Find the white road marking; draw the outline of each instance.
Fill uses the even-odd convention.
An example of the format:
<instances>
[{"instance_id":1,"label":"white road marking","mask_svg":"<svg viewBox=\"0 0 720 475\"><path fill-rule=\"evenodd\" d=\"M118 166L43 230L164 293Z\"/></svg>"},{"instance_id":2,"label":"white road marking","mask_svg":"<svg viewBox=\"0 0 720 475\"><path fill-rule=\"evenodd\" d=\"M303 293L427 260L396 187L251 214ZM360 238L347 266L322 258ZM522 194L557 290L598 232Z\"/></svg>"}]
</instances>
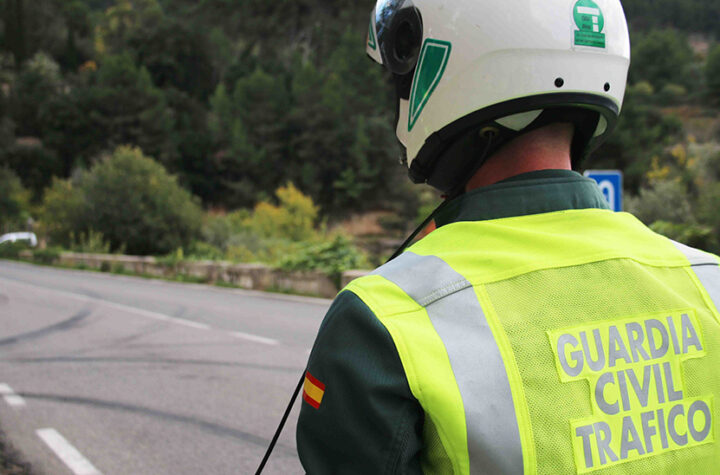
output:
<instances>
[{"instance_id":1,"label":"white road marking","mask_svg":"<svg viewBox=\"0 0 720 475\"><path fill-rule=\"evenodd\" d=\"M276 340L255 335L245 333L241 332L233 332L229 334L237 338L255 342L268 345L278 345L280 342Z\"/></svg>"},{"instance_id":2,"label":"white road marking","mask_svg":"<svg viewBox=\"0 0 720 475\"><path fill-rule=\"evenodd\" d=\"M73 446L59 433L55 429L49 428L36 430L37 434L75 475L101 475L101 472L96 468Z\"/></svg>"},{"instance_id":3,"label":"white road marking","mask_svg":"<svg viewBox=\"0 0 720 475\"><path fill-rule=\"evenodd\" d=\"M26 406L26 402L21 396L17 395L14 391L8 384L2 383L0 386L0 395L2 395L6 403L12 407L18 408Z\"/></svg>"},{"instance_id":4,"label":"white road marking","mask_svg":"<svg viewBox=\"0 0 720 475\"><path fill-rule=\"evenodd\" d=\"M4 279L1 276L0 279L18 285L38 289L46 292L73 299L85 302L94 302L109 308L131 313L153 319L176 324L200 330L212 330L213 328L206 324L185 319L178 318L163 314L139 308L116 303L101 299L80 294L56 290L12 280ZM280 341L256 335L240 332L224 332L233 337L267 345L279 345Z\"/></svg>"},{"instance_id":5,"label":"white road marking","mask_svg":"<svg viewBox=\"0 0 720 475\"><path fill-rule=\"evenodd\" d=\"M203 330L210 330L211 328L209 325L201 323L183 319L173 319L173 322L177 324L183 325L188 327Z\"/></svg>"},{"instance_id":6,"label":"white road marking","mask_svg":"<svg viewBox=\"0 0 720 475\"><path fill-rule=\"evenodd\" d=\"M18 408L27 406L25 401L21 396L14 394L15 395L10 395L4 396L4 401L5 399L6 403L12 407Z\"/></svg>"}]
</instances>

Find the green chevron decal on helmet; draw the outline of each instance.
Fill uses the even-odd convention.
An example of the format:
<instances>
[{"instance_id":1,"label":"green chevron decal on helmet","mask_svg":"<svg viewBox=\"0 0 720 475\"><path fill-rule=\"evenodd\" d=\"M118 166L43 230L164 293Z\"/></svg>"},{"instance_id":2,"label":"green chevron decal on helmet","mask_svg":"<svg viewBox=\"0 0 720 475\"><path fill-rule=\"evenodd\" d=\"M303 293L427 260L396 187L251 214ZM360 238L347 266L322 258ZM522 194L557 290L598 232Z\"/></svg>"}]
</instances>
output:
<instances>
[{"instance_id":1,"label":"green chevron decal on helmet","mask_svg":"<svg viewBox=\"0 0 720 475\"><path fill-rule=\"evenodd\" d=\"M578 28L575 32L575 37L574 44L577 46L584 46L602 48L606 48L606 37L603 32L604 28L604 16L599 6L592 0L578 0L574 6L573 13L574 20Z\"/></svg>"},{"instance_id":2,"label":"green chevron decal on helmet","mask_svg":"<svg viewBox=\"0 0 720 475\"><path fill-rule=\"evenodd\" d=\"M445 71L450 55L452 47L451 43L443 41L431 39L427 39L423 46L417 68L414 77L409 106L409 118L408 131L412 130L428 101L441 79Z\"/></svg>"},{"instance_id":3,"label":"green chevron decal on helmet","mask_svg":"<svg viewBox=\"0 0 720 475\"><path fill-rule=\"evenodd\" d=\"M374 31L373 22L371 21L369 25L368 38L368 45L371 49L376 50L377 48L377 44Z\"/></svg>"}]
</instances>

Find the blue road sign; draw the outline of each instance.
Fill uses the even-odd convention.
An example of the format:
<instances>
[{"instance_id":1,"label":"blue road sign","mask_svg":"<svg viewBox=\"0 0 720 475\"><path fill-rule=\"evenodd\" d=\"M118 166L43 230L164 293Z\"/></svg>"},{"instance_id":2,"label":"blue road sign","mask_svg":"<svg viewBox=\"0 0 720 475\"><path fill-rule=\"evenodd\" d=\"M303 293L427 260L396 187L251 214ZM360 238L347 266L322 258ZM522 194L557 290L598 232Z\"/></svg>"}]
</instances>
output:
<instances>
[{"instance_id":1,"label":"blue road sign","mask_svg":"<svg viewBox=\"0 0 720 475\"><path fill-rule=\"evenodd\" d=\"M610 205L614 212L619 212L623 210L623 172L616 170L587 170L583 175L596 181L600 189Z\"/></svg>"}]
</instances>

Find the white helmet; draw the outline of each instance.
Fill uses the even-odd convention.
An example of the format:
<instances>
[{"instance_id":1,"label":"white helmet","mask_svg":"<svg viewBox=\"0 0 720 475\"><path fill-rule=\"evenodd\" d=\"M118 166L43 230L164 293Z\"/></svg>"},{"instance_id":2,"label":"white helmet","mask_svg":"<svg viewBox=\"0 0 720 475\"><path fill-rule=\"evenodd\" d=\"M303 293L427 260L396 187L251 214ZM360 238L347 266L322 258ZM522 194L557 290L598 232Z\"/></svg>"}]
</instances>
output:
<instances>
[{"instance_id":1,"label":"white helmet","mask_svg":"<svg viewBox=\"0 0 720 475\"><path fill-rule=\"evenodd\" d=\"M572 122L576 125L572 151L574 166L609 135L616 123L622 105L630 59L630 45L626 19L620 0L378 0L371 18L367 46L369 56L389 69L396 78L398 97L397 137L405 148L411 178L417 183L426 182L449 194L459 189L494 151L517 135L554 122Z\"/></svg>"}]
</instances>

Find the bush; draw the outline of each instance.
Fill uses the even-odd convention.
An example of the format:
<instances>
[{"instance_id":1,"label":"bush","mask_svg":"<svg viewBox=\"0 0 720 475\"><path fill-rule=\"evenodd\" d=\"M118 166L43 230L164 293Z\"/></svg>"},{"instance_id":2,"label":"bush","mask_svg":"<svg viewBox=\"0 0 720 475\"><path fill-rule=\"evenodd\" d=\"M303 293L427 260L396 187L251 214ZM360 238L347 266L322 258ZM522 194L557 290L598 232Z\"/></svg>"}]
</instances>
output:
<instances>
[{"instance_id":1,"label":"bush","mask_svg":"<svg viewBox=\"0 0 720 475\"><path fill-rule=\"evenodd\" d=\"M345 236L339 235L330 241L308 245L281 260L279 267L284 270L293 271L318 270L328 275L339 288L342 273L347 270L356 269L367 265L366 256Z\"/></svg>"},{"instance_id":2,"label":"bush","mask_svg":"<svg viewBox=\"0 0 720 475\"><path fill-rule=\"evenodd\" d=\"M173 252L161 257L157 258L156 261L164 266L172 268L177 271L179 265L183 263L185 260L184 252L182 248L178 248Z\"/></svg>"},{"instance_id":3,"label":"bush","mask_svg":"<svg viewBox=\"0 0 720 475\"><path fill-rule=\"evenodd\" d=\"M226 250L233 236L247 231L247 227L244 223L250 216L250 212L246 210L239 210L229 214L221 214L209 213L205 215L202 231L202 235L203 241L222 250Z\"/></svg>"},{"instance_id":4,"label":"bush","mask_svg":"<svg viewBox=\"0 0 720 475\"><path fill-rule=\"evenodd\" d=\"M109 243L112 250L125 250L134 255L165 254L186 246L199 236L201 221L201 211L196 199L178 185L176 178L168 174L162 166L135 148L119 147L113 154L96 164L90 171L79 174L71 181L56 181L46 195L44 204L46 225L49 235L61 238L58 242L69 242L71 230L77 233L88 233L92 230L102 234Z\"/></svg>"},{"instance_id":5,"label":"bush","mask_svg":"<svg viewBox=\"0 0 720 475\"><path fill-rule=\"evenodd\" d=\"M86 233L80 233L76 241L75 237L73 232L70 236L71 242L70 249L75 252L97 254L108 254L110 251L110 243L106 241L102 233L91 230Z\"/></svg>"},{"instance_id":6,"label":"bush","mask_svg":"<svg viewBox=\"0 0 720 475\"><path fill-rule=\"evenodd\" d=\"M222 250L208 243L200 241L196 241L191 244L188 253L188 257L193 260L221 260L224 258L224 254Z\"/></svg>"},{"instance_id":7,"label":"bush","mask_svg":"<svg viewBox=\"0 0 720 475\"><path fill-rule=\"evenodd\" d=\"M10 231L12 227L18 228L25 225L25 222L29 216L29 194L23 187L19 179L11 170L0 167L0 234L3 234L5 230Z\"/></svg>"},{"instance_id":8,"label":"bush","mask_svg":"<svg viewBox=\"0 0 720 475\"><path fill-rule=\"evenodd\" d=\"M318 207L314 205L313 200L298 190L293 184L289 183L285 187L281 187L276 190L276 196L279 204L275 205L265 202L261 202L255 207L253 215L246 222L247 226L260 236L268 238L284 238L293 241L302 241L314 238L316 234L314 227L318 214Z\"/></svg>"},{"instance_id":9,"label":"bush","mask_svg":"<svg viewBox=\"0 0 720 475\"><path fill-rule=\"evenodd\" d=\"M268 202L260 202L253 211L239 210L228 214L210 213L205 216L202 232L203 244L197 243L188 253L194 258L217 258L217 251L221 252L227 260L234 262L260 262L271 265L276 265L288 256L293 254L303 247L318 241L321 234L315 227L318 215L318 208L309 197L300 192L294 185L289 184L276 190L276 204Z\"/></svg>"},{"instance_id":10,"label":"bush","mask_svg":"<svg viewBox=\"0 0 720 475\"><path fill-rule=\"evenodd\" d=\"M254 253L247 247L243 245L231 245L227 250L225 254L225 258L231 262L242 263L250 263L257 262L258 260Z\"/></svg>"},{"instance_id":11,"label":"bush","mask_svg":"<svg viewBox=\"0 0 720 475\"><path fill-rule=\"evenodd\" d=\"M686 188L682 183L676 180L670 181L660 181L651 188L642 188L638 197L630 197L627 201L627 210L637 216L640 220L649 225L658 221L665 221L675 223L686 223L692 220L692 208Z\"/></svg>"},{"instance_id":12,"label":"bush","mask_svg":"<svg viewBox=\"0 0 720 475\"><path fill-rule=\"evenodd\" d=\"M0 258L5 259L18 259L22 251L29 249L28 245L24 243L20 242L13 243L8 242L0 244Z\"/></svg>"},{"instance_id":13,"label":"bush","mask_svg":"<svg viewBox=\"0 0 720 475\"><path fill-rule=\"evenodd\" d=\"M33 251L33 260L42 264L51 265L55 263L59 258L61 254L62 249L58 247L49 247L45 249L37 249Z\"/></svg>"},{"instance_id":14,"label":"bush","mask_svg":"<svg viewBox=\"0 0 720 475\"><path fill-rule=\"evenodd\" d=\"M652 96L655 92L654 86L647 81L641 81L636 84L628 87L628 93L629 93L638 97L643 97L647 98Z\"/></svg>"},{"instance_id":15,"label":"bush","mask_svg":"<svg viewBox=\"0 0 720 475\"><path fill-rule=\"evenodd\" d=\"M661 90L657 97L661 104L676 104L680 102L685 99L688 93L687 89L683 86L675 84L666 84Z\"/></svg>"},{"instance_id":16,"label":"bush","mask_svg":"<svg viewBox=\"0 0 720 475\"><path fill-rule=\"evenodd\" d=\"M54 242L70 248L76 229L82 229L84 225L81 218L84 206L84 198L79 184L82 180L82 176L78 175L72 180L53 179L52 185L45 192L41 214L41 227L45 234Z\"/></svg>"}]
</instances>

